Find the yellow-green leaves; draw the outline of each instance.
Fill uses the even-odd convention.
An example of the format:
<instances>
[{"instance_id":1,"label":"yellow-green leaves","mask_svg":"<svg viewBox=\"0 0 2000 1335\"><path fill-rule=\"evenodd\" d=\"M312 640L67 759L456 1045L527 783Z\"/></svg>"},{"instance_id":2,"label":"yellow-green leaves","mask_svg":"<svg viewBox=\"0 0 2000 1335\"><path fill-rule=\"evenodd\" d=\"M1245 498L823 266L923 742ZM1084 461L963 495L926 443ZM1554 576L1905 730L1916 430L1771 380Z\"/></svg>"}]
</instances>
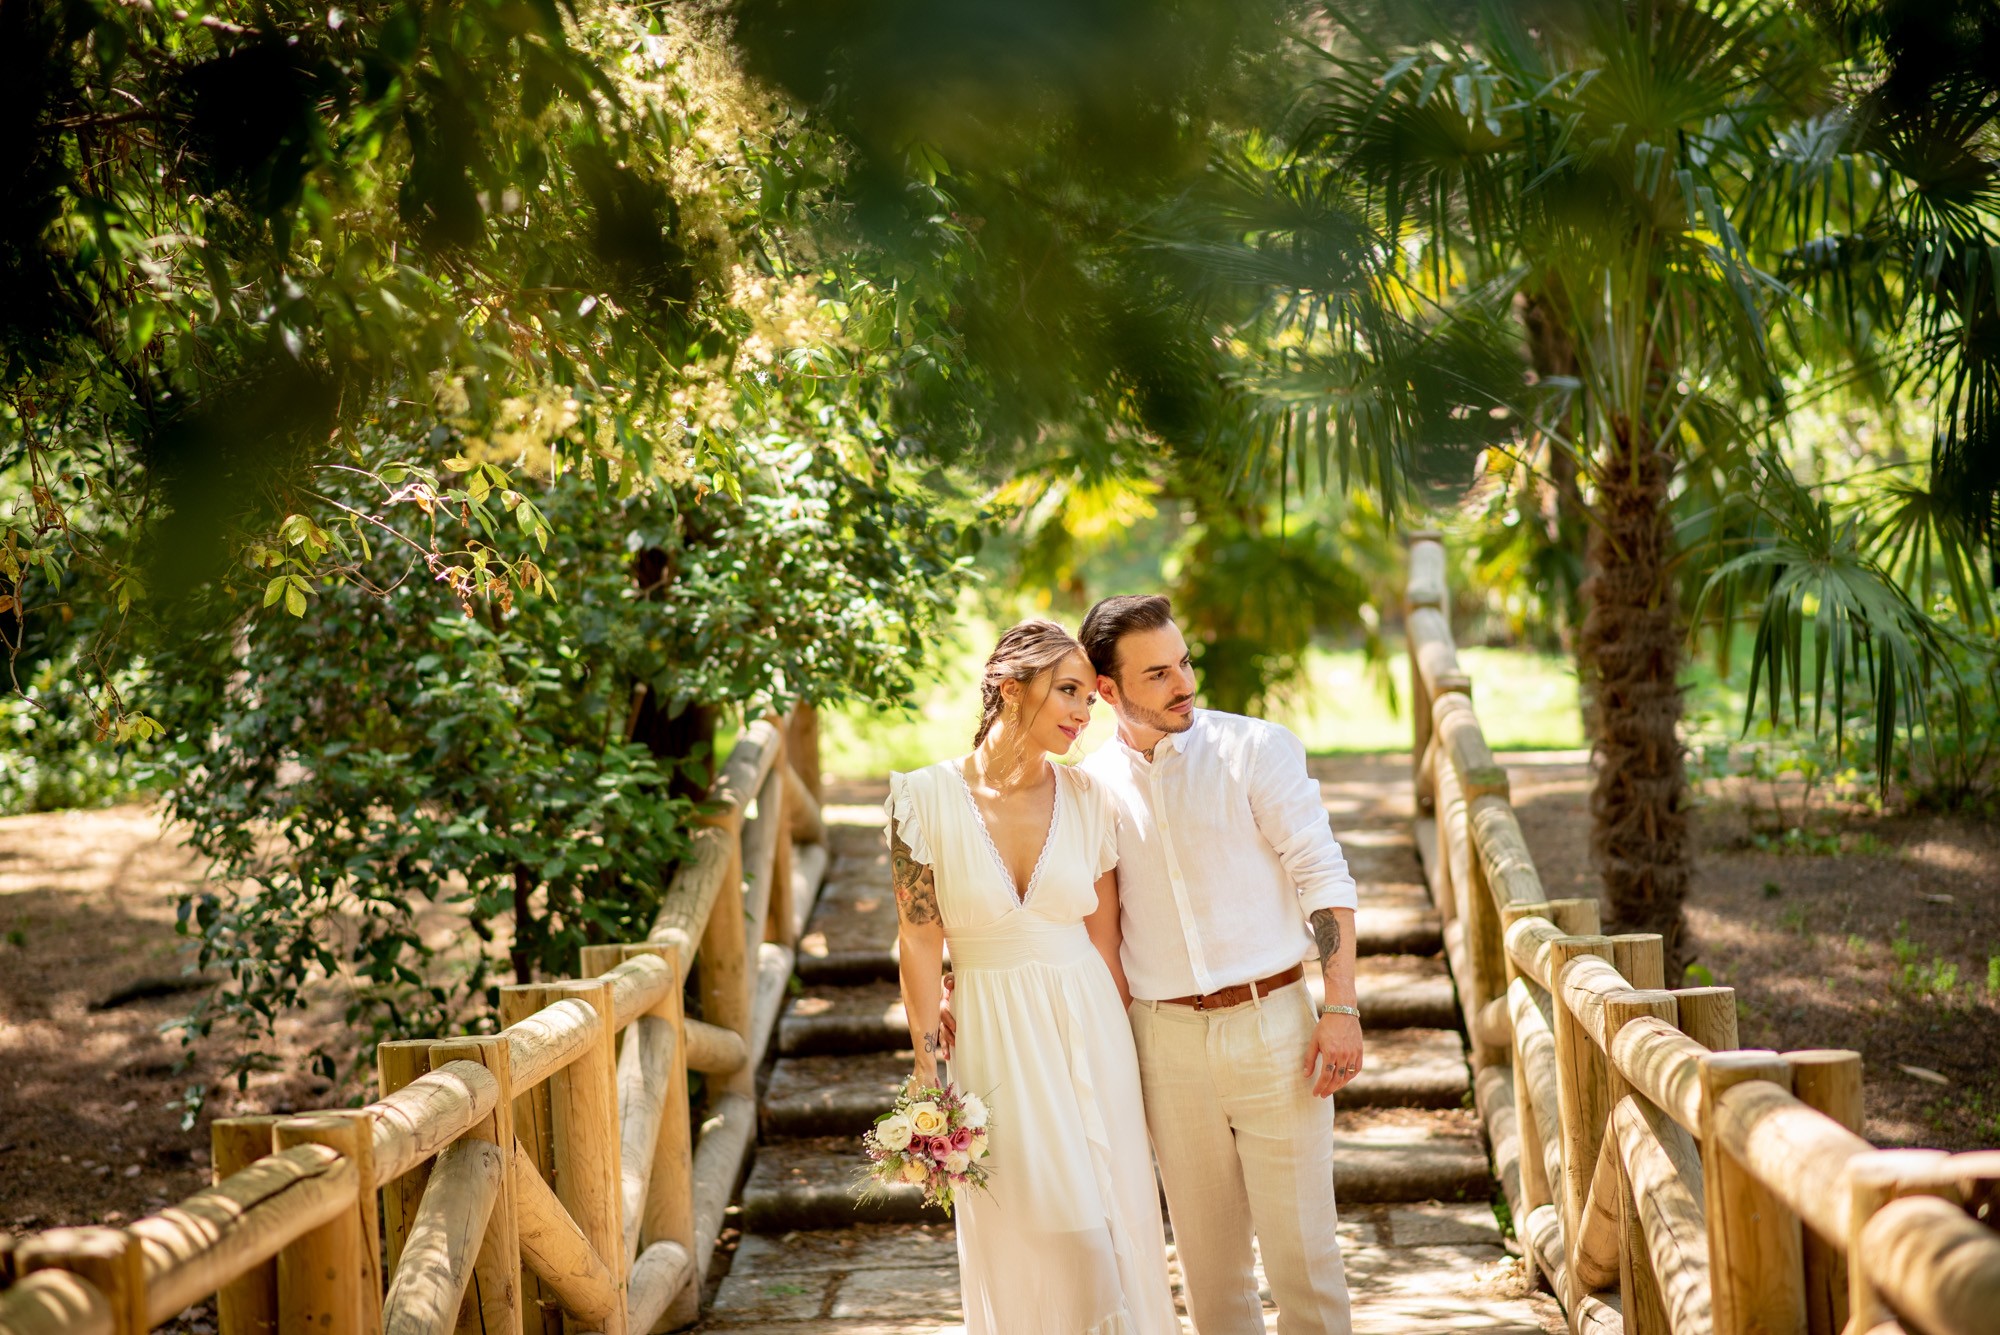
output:
<instances>
[{"instance_id":1,"label":"yellow-green leaves","mask_svg":"<svg viewBox=\"0 0 2000 1335\"><path fill-rule=\"evenodd\" d=\"M109 739L117 743L152 740L165 735L167 731L166 725L151 716L137 712L128 712L111 720L107 731Z\"/></svg>"},{"instance_id":2,"label":"yellow-green leaves","mask_svg":"<svg viewBox=\"0 0 2000 1335\"><path fill-rule=\"evenodd\" d=\"M335 541L331 534L307 516L300 514L292 514L280 525L279 536L282 542L302 548L307 562L317 562Z\"/></svg>"},{"instance_id":3,"label":"yellow-green leaves","mask_svg":"<svg viewBox=\"0 0 2000 1335\"><path fill-rule=\"evenodd\" d=\"M310 586L302 576L295 574L283 574L274 578L267 584L262 605L268 609L282 600L286 611L295 617L302 617L306 610Z\"/></svg>"}]
</instances>

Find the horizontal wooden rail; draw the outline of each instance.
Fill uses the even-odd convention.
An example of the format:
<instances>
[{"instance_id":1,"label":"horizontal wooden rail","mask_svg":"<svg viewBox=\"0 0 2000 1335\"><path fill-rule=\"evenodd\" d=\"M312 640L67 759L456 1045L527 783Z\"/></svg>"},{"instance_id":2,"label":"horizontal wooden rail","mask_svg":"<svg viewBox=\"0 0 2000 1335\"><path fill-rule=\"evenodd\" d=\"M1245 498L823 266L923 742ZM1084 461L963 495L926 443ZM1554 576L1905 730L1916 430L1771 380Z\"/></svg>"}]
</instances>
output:
<instances>
[{"instance_id":1,"label":"horizontal wooden rail","mask_svg":"<svg viewBox=\"0 0 2000 1335\"><path fill-rule=\"evenodd\" d=\"M1873 1214L1860 1233L1860 1254L1865 1257L1867 1274L1898 1314L1929 1335L1990 1335L2000 1324L2000 1235L1967 1215L1960 1206L1940 1198L1924 1196L1892 1201Z\"/></svg>"},{"instance_id":2,"label":"horizontal wooden rail","mask_svg":"<svg viewBox=\"0 0 2000 1335\"><path fill-rule=\"evenodd\" d=\"M502 988L504 1029L491 1036L384 1044L378 1055L382 1097L357 1112L220 1120L214 1125L216 1184L123 1229L54 1230L19 1241L0 1263L0 1335L137 1335L217 1293L221 1335L441 1335L448 1330L644 1335L688 1325L698 1316L699 1284L756 1129L755 1076L782 1007L797 941L829 861L823 840L814 716L806 709L790 720L758 719L745 728L711 790L708 823L693 832L691 855L674 874L646 942L584 948L581 980ZM689 1070L706 1072L711 1085L701 1117L689 1102ZM700 1016L683 1013L684 982L700 995Z\"/></svg>"},{"instance_id":3,"label":"horizontal wooden rail","mask_svg":"<svg viewBox=\"0 0 2000 1335\"><path fill-rule=\"evenodd\" d=\"M1418 848L1436 904L1471 1043L1476 1103L1494 1151L1495 1167L1529 1259L1562 1301L1571 1331L1657 1335L1885 1335L1897 1313L1926 1335L2000 1331L2000 1234L1979 1219L2000 1217L2000 1156L1877 1151L1860 1136L1860 1059L1847 1052L1763 1053L1738 1051L1734 994L1727 988L1666 989L1660 938L1646 934L1600 935L1597 901L1547 898L1513 808L1507 778L1486 743L1450 631L1446 552L1435 533L1411 536L1405 623L1410 661Z\"/></svg>"}]
</instances>

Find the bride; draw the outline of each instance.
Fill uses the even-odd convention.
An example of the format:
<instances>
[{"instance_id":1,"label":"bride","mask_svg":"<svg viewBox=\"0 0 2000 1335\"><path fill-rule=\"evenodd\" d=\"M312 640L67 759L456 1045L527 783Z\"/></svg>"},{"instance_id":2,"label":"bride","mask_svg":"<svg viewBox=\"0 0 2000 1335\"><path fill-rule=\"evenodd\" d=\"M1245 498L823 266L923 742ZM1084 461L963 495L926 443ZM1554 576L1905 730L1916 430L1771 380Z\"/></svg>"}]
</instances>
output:
<instances>
[{"instance_id":1,"label":"bride","mask_svg":"<svg viewBox=\"0 0 2000 1335\"><path fill-rule=\"evenodd\" d=\"M900 973L919 1082L936 1083L944 948L948 941L955 977L953 1080L991 1107L990 1187L960 1196L955 1214L967 1335L1171 1335L1179 1330L1165 1265L1163 1231L1119 956L1115 816L1085 774L1050 759L1069 750L1089 721L1096 676L1079 644L1053 621L1029 620L1006 631L985 666L980 723L971 754L891 777L888 806L894 881L900 918Z\"/></svg>"}]
</instances>

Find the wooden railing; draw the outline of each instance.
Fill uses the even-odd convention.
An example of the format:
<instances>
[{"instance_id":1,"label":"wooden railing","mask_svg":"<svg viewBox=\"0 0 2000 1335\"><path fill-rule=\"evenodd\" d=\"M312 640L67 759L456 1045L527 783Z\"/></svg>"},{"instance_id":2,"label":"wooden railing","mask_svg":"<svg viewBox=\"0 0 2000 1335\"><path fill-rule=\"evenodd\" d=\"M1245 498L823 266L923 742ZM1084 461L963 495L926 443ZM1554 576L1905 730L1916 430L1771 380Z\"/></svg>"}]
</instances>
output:
<instances>
[{"instance_id":1,"label":"wooden railing","mask_svg":"<svg viewBox=\"0 0 2000 1335\"><path fill-rule=\"evenodd\" d=\"M1908 1329L1928 1335L1994 1335L2000 1324L2000 1198L2000 1154L1876 1149L1862 1138L1861 1060L1853 1051L1739 1051L1735 995L1729 987L1668 988L1657 934L1601 935L1596 899L1547 899L1510 802L1508 780L1484 739L1448 625L1445 552L1435 534L1412 536L1407 603L1419 846L1440 914L1472 1050L1476 1098L1523 1250L1562 1302L1572 1331L1672 1335L1855 1335Z\"/></svg>"},{"instance_id":2,"label":"wooden railing","mask_svg":"<svg viewBox=\"0 0 2000 1335\"><path fill-rule=\"evenodd\" d=\"M360 1109L216 1121L213 1186L127 1227L58 1228L19 1240L0 1256L0 1335L138 1335L216 1294L221 1335L557 1335L637 1335L691 1323L725 1209L756 1135L755 1076L792 975L793 949L828 861L818 802L817 735L810 713L754 723L736 743L711 794L720 809L696 835L693 855L675 877L646 942L584 947L577 980L504 987L497 1035L384 1043L378 1050L379 1099ZM688 1072L706 1073L705 1114L697 1137L690 1114ZM701 1018L683 1015L684 980L692 968Z\"/></svg>"}]
</instances>

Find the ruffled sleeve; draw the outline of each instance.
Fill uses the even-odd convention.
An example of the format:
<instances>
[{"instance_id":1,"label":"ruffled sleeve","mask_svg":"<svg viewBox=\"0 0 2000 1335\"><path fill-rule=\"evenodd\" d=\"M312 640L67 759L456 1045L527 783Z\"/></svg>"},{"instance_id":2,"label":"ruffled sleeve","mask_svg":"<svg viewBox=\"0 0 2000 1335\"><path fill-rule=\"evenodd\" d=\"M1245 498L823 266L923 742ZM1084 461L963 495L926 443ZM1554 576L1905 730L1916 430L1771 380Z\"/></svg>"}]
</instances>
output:
<instances>
[{"instance_id":1,"label":"ruffled sleeve","mask_svg":"<svg viewBox=\"0 0 2000 1335\"><path fill-rule=\"evenodd\" d=\"M1083 790L1085 799L1096 809L1098 836L1093 880L1114 868L1119 863L1118 829L1119 825L1119 812L1116 802L1107 786L1102 784L1092 784L1080 772L1077 777L1085 779Z\"/></svg>"},{"instance_id":2,"label":"ruffled sleeve","mask_svg":"<svg viewBox=\"0 0 2000 1335\"><path fill-rule=\"evenodd\" d=\"M916 863L933 866L936 860L917 812L917 804L912 787L912 775L894 772L889 776L890 790L885 805L892 837L900 837Z\"/></svg>"}]
</instances>

